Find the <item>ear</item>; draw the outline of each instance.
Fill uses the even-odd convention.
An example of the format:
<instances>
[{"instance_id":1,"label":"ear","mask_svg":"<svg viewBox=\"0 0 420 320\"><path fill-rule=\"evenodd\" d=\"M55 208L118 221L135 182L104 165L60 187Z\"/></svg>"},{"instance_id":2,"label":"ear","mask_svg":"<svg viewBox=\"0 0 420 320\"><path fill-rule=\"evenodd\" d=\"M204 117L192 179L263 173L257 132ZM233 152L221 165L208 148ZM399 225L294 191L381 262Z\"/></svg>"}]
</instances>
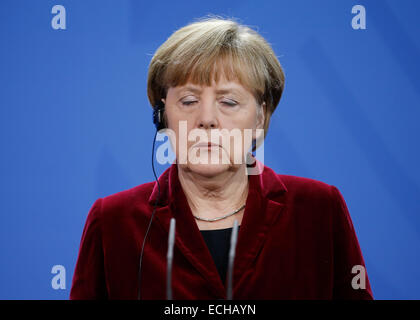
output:
<instances>
[{"instance_id":1,"label":"ear","mask_svg":"<svg viewBox=\"0 0 420 320\"><path fill-rule=\"evenodd\" d=\"M161 100L166 106L166 102L164 98L162 98Z\"/></svg>"}]
</instances>

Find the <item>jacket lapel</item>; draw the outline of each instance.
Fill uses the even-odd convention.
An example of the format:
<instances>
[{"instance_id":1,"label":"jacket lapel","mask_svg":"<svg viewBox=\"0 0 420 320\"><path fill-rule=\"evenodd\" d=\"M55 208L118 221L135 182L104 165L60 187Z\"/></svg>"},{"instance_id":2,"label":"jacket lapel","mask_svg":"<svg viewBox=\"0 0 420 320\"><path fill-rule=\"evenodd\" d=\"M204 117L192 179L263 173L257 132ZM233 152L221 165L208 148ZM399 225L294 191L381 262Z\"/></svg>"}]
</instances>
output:
<instances>
[{"instance_id":1,"label":"jacket lapel","mask_svg":"<svg viewBox=\"0 0 420 320\"><path fill-rule=\"evenodd\" d=\"M266 239L269 235L270 229L280 217L283 211L285 206L284 202L280 196L287 190L283 183L276 174L269 167L264 167L262 175L249 175L249 191L244 214L239 233L234 264L233 280L234 290L241 286L241 282L246 279L246 271L250 269L258 254L262 248ZM263 165L259 162L258 165Z\"/></svg>"},{"instance_id":2,"label":"jacket lapel","mask_svg":"<svg viewBox=\"0 0 420 320\"><path fill-rule=\"evenodd\" d=\"M155 214L156 219L166 232L169 232L170 220L173 216L176 220L176 228L175 245L201 275L205 278L210 290L221 299L226 299L225 287L220 278L212 257L194 219L186 198L179 181L177 165L173 163L159 178L160 190L161 194L159 204ZM244 214L238 236L233 277L234 290L240 285L246 270L249 269L262 247L271 227L281 214L284 204L279 200L279 196L287 190L277 174L257 161L257 165L265 167L261 175L249 175L249 191ZM158 188L156 183L148 202L153 206L158 196Z\"/></svg>"}]
</instances>

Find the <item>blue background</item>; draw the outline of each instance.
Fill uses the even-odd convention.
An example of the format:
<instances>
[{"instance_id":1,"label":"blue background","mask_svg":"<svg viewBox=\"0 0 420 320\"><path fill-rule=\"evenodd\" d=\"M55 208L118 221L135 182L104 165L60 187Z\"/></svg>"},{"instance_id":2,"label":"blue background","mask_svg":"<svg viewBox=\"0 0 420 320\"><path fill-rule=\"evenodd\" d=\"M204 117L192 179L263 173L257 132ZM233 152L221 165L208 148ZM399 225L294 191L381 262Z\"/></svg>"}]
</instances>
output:
<instances>
[{"instance_id":1,"label":"blue background","mask_svg":"<svg viewBox=\"0 0 420 320\"><path fill-rule=\"evenodd\" d=\"M308 177L337 186L346 200L365 260L375 299L419 299L420 187L419 117L420 75L420 27L417 17L420 1L361 1L357 0L303 1L202 1L2 1L0 5L0 93L0 178L0 299L68 299L82 231L88 211L95 199L153 180L150 158L154 130L146 90L148 64L154 52L174 31L197 18L212 14L238 18L242 23L255 27L271 44L285 70L286 84L283 97L273 117L265 146L265 164L279 173ZM351 7L360 3L366 7L367 30L353 30ZM53 30L51 9L56 3L66 7L67 30ZM51 267L59 264L66 268L66 290L54 290L51 285ZM157 165L158 175L166 168Z\"/></svg>"}]
</instances>

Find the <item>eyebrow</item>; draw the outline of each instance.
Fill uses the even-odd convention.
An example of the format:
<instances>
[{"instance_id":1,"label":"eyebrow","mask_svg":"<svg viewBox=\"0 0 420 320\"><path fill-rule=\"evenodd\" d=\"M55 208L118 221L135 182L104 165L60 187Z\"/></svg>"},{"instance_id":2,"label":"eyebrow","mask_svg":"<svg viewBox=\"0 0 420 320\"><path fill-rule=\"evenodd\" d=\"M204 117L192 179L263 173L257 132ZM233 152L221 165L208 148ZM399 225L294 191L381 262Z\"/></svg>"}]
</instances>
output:
<instances>
[{"instance_id":1,"label":"eyebrow","mask_svg":"<svg viewBox=\"0 0 420 320\"><path fill-rule=\"evenodd\" d=\"M236 88L227 86L227 87L217 89L216 92L218 94L231 93L236 93L241 94L240 90ZM180 88L180 92L181 91L189 90L195 93L201 93L202 91L202 89L200 87L191 85L187 85L187 86Z\"/></svg>"}]
</instances>

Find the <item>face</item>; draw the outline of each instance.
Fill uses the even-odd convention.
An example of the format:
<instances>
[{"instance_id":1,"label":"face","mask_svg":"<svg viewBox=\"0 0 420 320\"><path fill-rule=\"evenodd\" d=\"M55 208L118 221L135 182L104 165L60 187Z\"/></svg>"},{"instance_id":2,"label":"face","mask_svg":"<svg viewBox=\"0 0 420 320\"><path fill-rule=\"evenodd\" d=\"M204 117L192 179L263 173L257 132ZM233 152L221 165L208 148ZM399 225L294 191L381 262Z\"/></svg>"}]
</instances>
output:
<instances>
[{"instance_id":1,"label":"face","mask_svg":"<svg viewBox=\"0 0 420 320\"><path fill-rule=\"evenodd\" d=\"M257 138L255 129L263 129L264 115L263 106L258 105L252 93L239 83L221 78L218 83L213 82L212 86L201 86L190 83L180 86L168 88L166 99L161 99L165 104L165 112L168 128L172 130L174 137L169 136L177 158L178 164L184 168L201 175L211 177L244 165L244 157L250 148L253 138Z\"/></svg>"}]
</instances>

